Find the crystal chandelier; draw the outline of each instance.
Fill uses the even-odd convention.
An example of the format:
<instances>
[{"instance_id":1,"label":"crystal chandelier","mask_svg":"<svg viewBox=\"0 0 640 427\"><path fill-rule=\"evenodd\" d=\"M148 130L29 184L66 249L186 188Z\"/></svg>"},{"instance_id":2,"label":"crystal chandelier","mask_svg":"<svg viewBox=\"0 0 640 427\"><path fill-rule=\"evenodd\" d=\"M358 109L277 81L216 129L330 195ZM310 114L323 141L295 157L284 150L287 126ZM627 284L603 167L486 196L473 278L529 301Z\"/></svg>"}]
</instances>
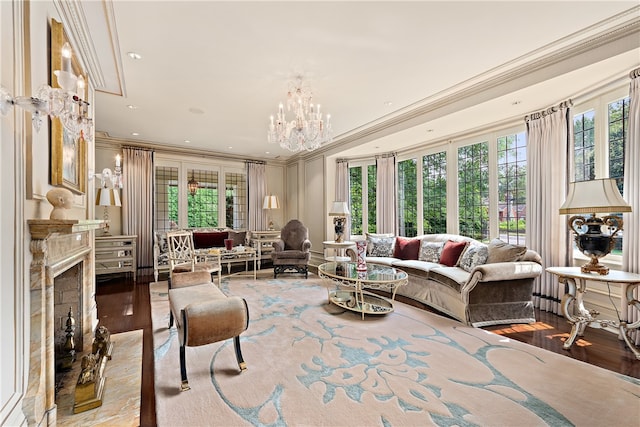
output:
<instances>
[{"instance_id":1,"label":"crystal chandelier","mask_svg":"<svg viewBox=\"0 0 640 427\"><path fill-rule=\"evenodd\" d=\"M295 81L290 82L287 97L287 111L293 111L295 117L292 121L287 120L283 103L279 104L277 117L271 116L268 134L268 143L278 143L283 148L296 152L304 150L312 151L324 144L332 141L332 132L329 113L325 116L327 121L323 121L320 104L312 104L313 96L308 85L303 83L302 78L298 77Z\"/></svg>"},{"instance_id":2,"label":"crystal chandelier","mask_svg":"<svg viewBox=\"0 0 640 427\"><path fill-rule=\"evenodd\" d=\"M43 117L59 118L66 130L76 137L82 133L84 138L89 142L93 139L93 121L88 115L88 102L82 99L85 92L85 81L82 75L77 76L73 73L71 65L72 51L68 42L63 45L61 52L62 60L61 70L54 71L60 88L53 88L46 84L41 86L34 96L20 96L14 97L4 88L0 86L0 114L6 115L10 107L15 105L31 113L33 127L38 132L41 126Z\"/></svg>"}]
</instances>

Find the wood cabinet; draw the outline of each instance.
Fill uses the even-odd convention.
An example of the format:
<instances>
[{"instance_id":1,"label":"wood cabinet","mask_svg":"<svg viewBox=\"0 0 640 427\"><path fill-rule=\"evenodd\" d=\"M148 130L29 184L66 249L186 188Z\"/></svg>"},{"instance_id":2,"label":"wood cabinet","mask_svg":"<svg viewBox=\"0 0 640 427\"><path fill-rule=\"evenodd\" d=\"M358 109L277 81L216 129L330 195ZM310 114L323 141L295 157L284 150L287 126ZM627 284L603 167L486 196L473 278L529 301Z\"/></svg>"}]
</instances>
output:
<instances>
[{"instance_id":1,"label":"wood cabinet","mask_svg":"<svg viewBox=\"0 0 640 427\"><path fill-rule=\"evenodd\" d=\"M95 274L98 275L128 272L132 272L134 281L136 280L137 262L136 263L137 249L137 236L133 235L123 236L101 236L95 238Z\"/></svg>"}]
</instances>

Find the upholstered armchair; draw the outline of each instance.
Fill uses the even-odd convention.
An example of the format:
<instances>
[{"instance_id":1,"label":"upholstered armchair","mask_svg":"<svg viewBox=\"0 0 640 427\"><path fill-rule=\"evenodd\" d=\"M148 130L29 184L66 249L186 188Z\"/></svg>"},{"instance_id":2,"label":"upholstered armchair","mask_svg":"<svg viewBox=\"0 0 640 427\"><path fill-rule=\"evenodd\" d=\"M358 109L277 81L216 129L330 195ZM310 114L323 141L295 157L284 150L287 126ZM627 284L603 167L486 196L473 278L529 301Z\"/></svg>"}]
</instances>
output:
<instances>
[{"instance_id":1,"label":"upholstered armchair","mask_svg":"<svg viewBox=\"0 0 640 427\"><path fill-rule=\"evenodd\" d=\"M289 221L281 230L280 239L272 244L274 250L271 254L274 268L274 279L279 274L291 270L305 275L306 279L308 276L308 265L310 258L310 253L311 243L308 238L308 229L299 221L294 219Z\"/></svg>"}]
</instances>

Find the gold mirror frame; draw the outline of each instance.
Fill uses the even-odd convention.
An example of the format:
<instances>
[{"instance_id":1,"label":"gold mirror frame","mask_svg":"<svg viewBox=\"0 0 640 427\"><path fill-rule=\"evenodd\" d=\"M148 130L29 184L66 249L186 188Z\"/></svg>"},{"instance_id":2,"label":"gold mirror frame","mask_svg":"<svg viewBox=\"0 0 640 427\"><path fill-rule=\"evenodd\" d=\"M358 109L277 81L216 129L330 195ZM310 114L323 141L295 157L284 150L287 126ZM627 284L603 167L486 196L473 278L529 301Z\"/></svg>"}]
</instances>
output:
<instances>
[{"instance_id":1,"label":"gold mirror frame","mask_svg":"<svg viewBox=\"0 0 640 427\"><path fill-rule=\"evenodd\" d=\"M64 127L60 119L52 117L50 129L50 185L66 188L77 194L82 194L86 193L87 169L87 152L85 139L81 136L74 138ZM60 52L64 43L68 41L62 24L52 18L49 57L50 55L50 83L53 88L60 88L53 71L61 69L62 64ZM74 74L84 76L88 86L88 81L80 67L74 54L72 61L72 67ZM86 94L79 94L82 99L86 98Z\"/></svg>"}]
</instances>

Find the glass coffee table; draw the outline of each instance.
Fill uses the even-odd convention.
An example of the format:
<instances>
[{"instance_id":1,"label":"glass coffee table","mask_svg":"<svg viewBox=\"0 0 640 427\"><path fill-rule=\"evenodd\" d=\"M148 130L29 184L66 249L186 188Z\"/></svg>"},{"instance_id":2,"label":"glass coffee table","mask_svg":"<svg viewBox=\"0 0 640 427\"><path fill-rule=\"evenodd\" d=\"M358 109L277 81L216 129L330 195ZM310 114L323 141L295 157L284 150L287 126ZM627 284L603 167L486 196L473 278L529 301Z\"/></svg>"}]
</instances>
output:
<instances>
[{"instance_id":1,"label":"glass coffee table","mask_svg":"<svg viewBox=\"0 0 640 427\"><path fill-rule=\"evenodd\" d=\"M393 311L393 302L398 287L407 284L408 276L406 272L396 268L379 264L366 263L367 271L357 271L355 262L329 262L318 265L318 273L327 285L329 302L348 310L361 313L364 320L364 314L385 314ZM390 299L365 291L364 289L379 289L387 291L393 295Z\"/></svg>"}]
</instances>

